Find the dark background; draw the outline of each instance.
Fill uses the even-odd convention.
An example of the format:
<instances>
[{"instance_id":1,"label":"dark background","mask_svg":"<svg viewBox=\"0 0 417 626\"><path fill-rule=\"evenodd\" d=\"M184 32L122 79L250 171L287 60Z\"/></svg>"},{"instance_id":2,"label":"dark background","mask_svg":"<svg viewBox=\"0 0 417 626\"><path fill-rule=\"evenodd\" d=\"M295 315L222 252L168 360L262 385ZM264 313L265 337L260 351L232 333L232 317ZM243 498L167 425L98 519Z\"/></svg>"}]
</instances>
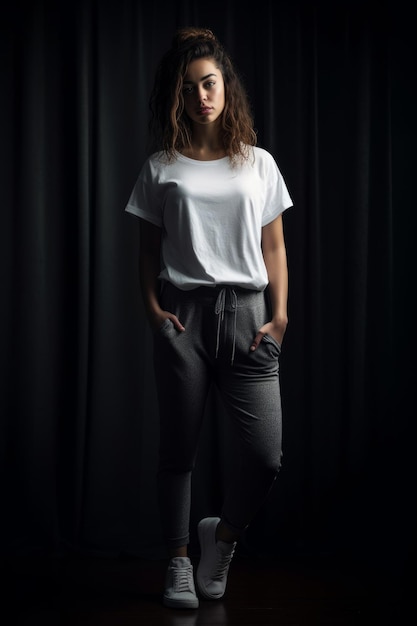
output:
<instances>
[{"instance_id":1,"label":"dark background","mask_svg":"<svg viewBox=\"0 0 417 626\"><path fill-rule=\"evenodd\" d=\"M415 472L415 277L413 264L415 199L415 27L410 4L399 2L345 2L259 1L248 7L239 2L145 1L23 2L18 0L1 10L1 183L0 237L1 305L0 336L1 490L2 552L8 554L58 554L74 551L105 555L130 554L153 559L164 556L155 495L158 420L151 362L152 344L138 289L138 221L123 211L146 154L148 99L155 67L177 27L192 24L210 27L226 45L241 72L253 106L260 145L273 152L296 205L284 217L290 276L289 323L281 361L284 426L284 463L274 492L246 535L243 549L256 554L331 556L401 576L414 570L416 513ZM227 426L215 393L211 394L194 481L192 548L195 544L195 522L204 515L218 513L227 476Z\"/></svg>"}]
</instances>

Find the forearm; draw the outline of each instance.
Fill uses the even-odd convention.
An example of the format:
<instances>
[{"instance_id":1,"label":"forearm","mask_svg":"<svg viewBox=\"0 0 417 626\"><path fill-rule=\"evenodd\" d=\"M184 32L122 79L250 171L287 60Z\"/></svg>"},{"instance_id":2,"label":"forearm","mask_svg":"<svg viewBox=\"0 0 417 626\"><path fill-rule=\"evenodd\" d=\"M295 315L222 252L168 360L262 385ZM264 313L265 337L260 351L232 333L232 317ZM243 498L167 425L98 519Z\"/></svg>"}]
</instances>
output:
<instances>
[{"instance_id":1,"label":"forearm","mask_svg":"<svg viewBox=\"0 0 417 626\"><path fill-rule=\"evenodd\" d=\"M282 216L280 216L262 229L262 251L268 276L268 289L271 308L271 320L264 325L258 332L251 347L252 350L256 349L264 334L270 334L281 344L286 331L288 320L287 308L288 292L288 274L286 248L283 230Z\"/></svg>"},{"instance_id":2,"label":"forearm","mask_svg":"<svg viewBox=\"0 0 417 626\"><path fill-rule=\"evenodd\" d=\"M287 303L288 301L288 273L286 251L285 247L282 243L279 247L264 254L264 257L267 270L269 283L268 288L271 306L271 311L272 321L282 326L286 326L288 321Z\"/></svg>"}]
</instances>

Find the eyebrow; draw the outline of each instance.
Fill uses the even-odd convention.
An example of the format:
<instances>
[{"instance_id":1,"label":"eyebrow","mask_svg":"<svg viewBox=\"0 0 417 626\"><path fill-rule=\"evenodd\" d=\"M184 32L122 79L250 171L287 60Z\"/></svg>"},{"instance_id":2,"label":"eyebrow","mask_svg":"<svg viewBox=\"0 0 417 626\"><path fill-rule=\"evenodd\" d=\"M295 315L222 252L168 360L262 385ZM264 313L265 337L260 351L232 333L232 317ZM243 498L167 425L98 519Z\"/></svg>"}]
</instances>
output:
<instances>
[{"instance_id":1,"label":"eyebrow","mask_svg":"<svg viewBox=\"0 0 417 626\"><path fill-rule=\"evenodd\" d=\"M210 73L200 78L198 82L199 82L203 81L212 76L216 77L218 76L214 73ZM194 82L190 80L185 80L184 79L183 84L191 84Z\"/></svg>"}]
</instances>

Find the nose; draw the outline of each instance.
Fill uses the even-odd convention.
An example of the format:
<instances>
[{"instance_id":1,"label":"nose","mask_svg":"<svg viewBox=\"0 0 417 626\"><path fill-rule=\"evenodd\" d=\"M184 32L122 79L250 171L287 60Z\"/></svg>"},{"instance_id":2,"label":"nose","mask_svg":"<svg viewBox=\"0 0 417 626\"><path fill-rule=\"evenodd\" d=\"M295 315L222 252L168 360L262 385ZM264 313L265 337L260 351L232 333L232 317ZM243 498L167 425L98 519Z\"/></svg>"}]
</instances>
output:
<instances>
[{"instance_id":1,"label":"nose","mask_svg":"<svg viewBox=\"0 0 417 626\"><path fill-rule=\"evenodd\" d=\"M204 87L199 87L198 93L198 97L199 103L203 103L206 100L207 96L206 89L205 91Z\"/></svg>"}]
</instances>

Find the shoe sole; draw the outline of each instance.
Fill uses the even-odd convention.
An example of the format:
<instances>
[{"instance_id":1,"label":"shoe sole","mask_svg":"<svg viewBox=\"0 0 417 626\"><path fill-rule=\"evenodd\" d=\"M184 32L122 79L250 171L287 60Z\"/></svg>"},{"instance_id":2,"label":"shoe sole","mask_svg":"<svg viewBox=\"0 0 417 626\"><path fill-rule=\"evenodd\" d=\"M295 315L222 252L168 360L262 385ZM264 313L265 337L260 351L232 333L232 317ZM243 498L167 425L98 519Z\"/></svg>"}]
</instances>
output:
<instances>
[{"instance_id":1,"label":"shoe sole","mask_svg":"<svg viewBox=\"0 0 417 626\"><path fill-rule=\"evenodd\" d=\"M224 596L224 592L220 594L216 595L209 594L202 585L199 580L199 566L197 569L197 574L196 579L197 585L199 592L205 599L216 600L220 599ZM201 553L200 562L204 558L205 552L204 547L206 542L202 539L206 534L206 526L199 524L197 528L198 531L198 535L200 543Z\"/></svg>"},{"instance_id":2,"label":"shoe sole","mask_svg":"<svg viewBox=\"0 0 417 626\"><path fill-rule=\"evenodd\" d=\"M173 599L163 597L163 605L169 608L186 609L196 609L199 607L199 603L198 599L191 601L187 602L179 600L177 601Z\"/></svg>"}]
</instances>

